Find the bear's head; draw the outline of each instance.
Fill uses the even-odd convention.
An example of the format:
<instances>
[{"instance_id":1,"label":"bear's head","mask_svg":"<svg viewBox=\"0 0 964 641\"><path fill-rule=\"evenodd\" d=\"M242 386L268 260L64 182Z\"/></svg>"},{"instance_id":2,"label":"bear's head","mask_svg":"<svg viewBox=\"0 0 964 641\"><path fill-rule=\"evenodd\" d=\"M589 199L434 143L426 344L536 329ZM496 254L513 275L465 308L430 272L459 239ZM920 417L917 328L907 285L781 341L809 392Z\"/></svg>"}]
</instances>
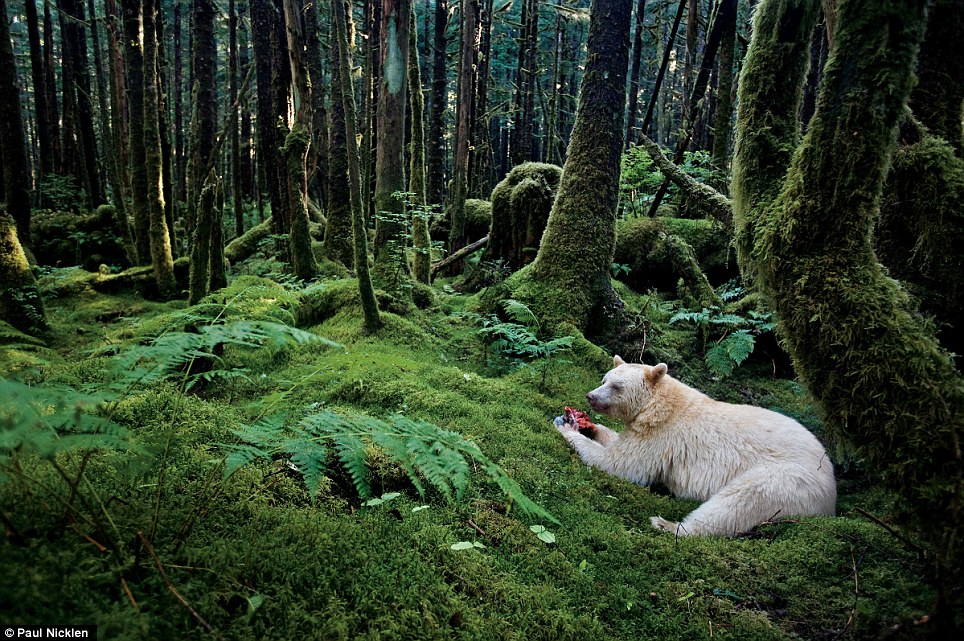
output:
<instances>
[{"instance_id":1,"label":"bear's head","mask_svg":"<svg viewBox=\"0 0 964 641\"><path fill-rule=\"evenodd\" d=\"M667 366L663 363L653 366L627 363L617 355L614 359L614 367L604 377L601 385L587 394L587 399L593 410L624 421L630 421L648 405L655 389L667 371Z\"/></svg>"}]
</instances>

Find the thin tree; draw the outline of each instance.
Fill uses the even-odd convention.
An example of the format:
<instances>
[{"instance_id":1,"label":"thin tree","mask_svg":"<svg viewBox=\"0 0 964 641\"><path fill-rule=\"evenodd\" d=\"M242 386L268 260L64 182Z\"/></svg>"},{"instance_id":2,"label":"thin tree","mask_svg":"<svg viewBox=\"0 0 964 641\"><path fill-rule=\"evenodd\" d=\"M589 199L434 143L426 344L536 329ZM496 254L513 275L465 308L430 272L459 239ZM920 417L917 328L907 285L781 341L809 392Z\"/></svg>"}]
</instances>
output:
<instances>
[{"instance_id":1,"label":"thin tree","mask_svg":"<svg viewBox=\"0 0 964 641\"><path fill-rule=\"evenodd\" d=\"M149 217L149 238L151 261L159 294L163 299L172 296L176 290L171 242L164 210L163 178L160 135L160 111L158 61L158 50L156 24L158 18L155 3L149 0L144 5L143 23L144 69L144 120L143 129L147 183L147 201Z\"/></svg>"},{"instance_id":2,"label":"thin tree","mask_svg":"<svg viewBox=\"0 0 964 641\"><path fill-rule=\"evenodd\" d=\"M308 201L308 172L307 163L311 140L312 110L313 106L304 49L304 36L302 26L303 0L284 0L284 13L287 37L287 47L292 81L291 90L295 111L295 116L282 149L286 162L287 197L290 208L289 244L293 274L301 280L312 280L317 274L317 266L312 249L309 228Z\"/></svg>"},{"instance_id":3,"label":"thin tree","mask_svg":"<svg viewBox=\"0 0 964 641\"><path fill-rule=\"evenodd\" d=\"M623 126L632 6L624 0L593 0L591 7L586 68L568 154L558 191L536 259L531 267L531 279L543 289L547 311L554 308L558 313L547 312L556 322L567 319L582 330L598 330L597 320L612 315L615 296L610 280L611 259L615 243L615 229L620 160L623 143Z\"/></svg>"},{"instance_id":4,"label":"thin tree","mask_svg":"<svg viewBox=\"0 0 964 641\"><path fill-rule=\"evenodd\" d=\"M127 73L125 94L128 108L128 154L130 165L131 187L131 210L133 225L135 259L138 265L149 265L151 260L149 228L150 222L147 198L147 172L145 160L144 123L144 55L142 37L142 15L143 1L130 0L122 3L123 11L125 67Z\"/></svg>"},{"instance_id":5,"label":"thin tree","mask_svg":"<svg viewBox=\"0 0 964 641\"><path fill-rule=\"evenodd\" d=\"M32 78L34 90L34 102L39 153L39 170L41 176L51 173L54 168L53 146L52 139L53 135L48 118L49 110L47 103L47 95L44 79L45 72L43 55L41 47L39 22L36 4L36 0L24 0L29 42Z\"/></svg>"},{"instance_id":6,"label":"thin tree","mask_svg":"<svg viewBox=\"0 0 964 641\"><path fill-rule=\"evenodd\" d=\"M433 169L428 174L427 199L430 204L440 205L444 202L445 186L446 147L444 133L444 117L448 102L446 63L447 33L449 10L448 0L435 0L433 43L433 61L430 100L430 111L427 141L427 165Z\"/></svg>"},{"instance_id":7,"label":"thin tree","mask_svg":"<svg viewBox=\"0 0 964 641\"><path fill-rule=\"evenodd\" d=\"M238 128L234 126L229 133L230 144L231 192L235 226L234 233L235 237L241 237L244 232L244 222L241 183L241 143ZM234 104L237 99L238 91L239 56L238 51L238 16L236 0L229 0L228 6L229 20L229 47L228 90L230 103Z\"/></svg>"},{"instance_id":8,"label":"thin tree","mask_svg":"<svg viewBox=\"0 0 964 641\"><path fill-rule=\"evenodd\" d=\"M466 0L462 5L462 35L456 132L455 165L453 175L453 191L450 198L448 217L450 222L449 243L449 253L456 253L465 243L465 203L468 193L469 163L469 154L471 143L472 119L472 110L476 86L475 77L476 57L479 46L479 0ZM462 267L461 261L455 261L449 267L450 274L460 273Z\"/></svg>"},{"instance_id":9,"label":"thin tree","mask_svg":"<svg viewBox=\"0 0 964 641\"><path fill-rule=\"evenodd\" d=\"M364 224L361 197L360 175L355 130L355 115L354 93L351 88L350 57L346 0L332 0L332 4L338 53L338 65L345 121L345 130L347 142L348 176L351 190L352 212L352 226L355 270L359 285L360 296L366 331L375 332L382 326L368 265L367 232Z\"/></svg>"},{"instance_id":10,"label":"thin tree","mask_svg":"<svg viewBox=\"0 0 964 641\"><path fill-rule=\"evenodd\" d=\"M424 129L424 97L422 91L418 49L416 17L413 4L411 15L409 50L409 86L411 125L411 144L408 188L412 205L411 220L414 255L413 260L413 275L417 281L428 284L430 280L431 256L431 243L426 196L426 179Z\"/></svg>"},{"instance_id":11,"label":"thin tree","mask_svg":"<svg viewBox=\"0 0 964 641\"><path fill-rule=\"evenodd\" d=\"M637 118L637 109L640 86L640 74L642 55L645 7L645 0L638 0L636 11L636 25L633 42L633 51L630 76L629 102L626 127L625 147L627 150L636 138L634 131Z\"/></svg>"},{"instance_id":12,"label":"thin tree","mask_svg":"<svg viewBox=\"0 0 964 641\"><path fill-rule=\"evenodd\" d=\"M722 0L732 5L732 9L727 10L721 23L721 37L718 64L717 103L713 129L713 143L712 156L714 165L725 171L729 165L730 149L730 141L732 132L733 106L734 61L737 17L736 0Z\"/></svg>"},{"instance_id":13,"label":"thin tree","mask_svg":"<svg viewBox=\"0 0 964 641\"><path fill-rule=\"evenodd\" d=\"M352 240L353 217L352 212L352 193L349 178L349 151L346 131L345 104L342 94L342 87L337 30L334 24L335 16L333 11L330 17L331 31L335 40L330 47L329 57L331 69L331 107L328 113L329 118L328 127L329 136L328 161L326 176L328 202L324 246L326 256L332 260L336 260L350 268L354 263L354 246Z\"/></svg>"},{"instance_id":14,"label":"thin tree","mask_svg":"<svg viewBox=\"0 0 964 641\"><path fill-rule=\"evenodd\" d=\"M648 135L649 128L652 123L659 96L662 96L661 89L673 52L675 40L686 5L684 0L679 0L678 7L661 60L660 67L657 74L640 130L641 135Z\"/></svg>"}]
</instances>

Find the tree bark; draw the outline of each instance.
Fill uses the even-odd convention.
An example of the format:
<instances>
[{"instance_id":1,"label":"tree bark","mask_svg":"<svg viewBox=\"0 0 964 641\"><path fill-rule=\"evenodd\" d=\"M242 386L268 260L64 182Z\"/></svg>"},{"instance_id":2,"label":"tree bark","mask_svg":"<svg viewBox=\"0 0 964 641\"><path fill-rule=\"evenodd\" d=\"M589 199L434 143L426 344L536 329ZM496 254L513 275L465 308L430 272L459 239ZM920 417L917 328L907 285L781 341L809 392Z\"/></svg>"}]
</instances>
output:
<instances>
[{"instance_id":1,"label":"tree bark","mask_svg":"<svg viewBox=\"0 0 964 641\"><path fill-rule=\"evenodd\" d=\"M54 171L53 142L53 135L48 118L49 114L49 108L47 102L47 94L44 81L45 74L43 54L41 48L39 23L36 5L36 0L24 0L29 42L32 78L34 90L34 102L39 154L39 169L41 177Z\"/></svg>"},{"instance_id":2,"label":"tree bark","mask_svg":"<svg viewBox=\"0 0 964 641\"><path fill-rule=\"evenodd\" d=\"M335 15L331 14L332 33L334 40L330 50L330 65L332 70L331 101L331 108L329 112L329 151L327 173L327 219L324 246L326 255L329 259L338 261L350 268L354 265L354 247L352 241L352 195L349 176L349 156L348 139L346 133L345 102L342 93L342 85L337 34L334 24Z\"/></svg>"},{"instance_id":3,"label":"tree bark","mask_svg":"<svg viewBox=\"0 0 964 641\"><path fill-rule=\"evenodd\" d=\"M640 74L643 40L645 5L645 0L638 0L636 12L636 27L633 42L633 53L630 76L629 102L626 127L626 134L624 148L628 149L636 138L633 134L637 117L637 109L640 86Z\"/></svg>"},{"instance_id":4,"label":"tree bark","mask_svg":"<svg viewBox=\"0 0 964 641\"><path fill-rule=\"evenodd\" d=\"M375 282L393 294L403 293L402 287L409 274L406 256L407 224L404 201L394 194L406 191L404 168L405 117L407 97L410 18L411 10L410 0L382 0L380 36L380 81L377 112L378 124L375 203L377 222L375 238L375 257L374 272Z\"/></svg>"},{"instance_id":5,"label":"tree bark","mask_svg":"<svg viewBox=\"0 0 964 641\"><path fill-rule=\"evenodd\" d=\"M145 110L144 99L144 54L141 36L143 1L122 2L124 21L125 65L127 73L127 86L126 95L128 110L129 159L131 170L131 211L133 222L135 255L137 265L151 265L150 240L149 230L150 222L147 193L147 172L145 160L144 123Z\"/></svg>"},{"instance_id":6,"label":"tree bark","mask_svg":"<svg viewBox=\"0 0 964 641\"><path fill-rule=\"evenodd\" d=\"M430 117L428 129L427 154L427 165L433 169L428 173L427 194L428 204L441 205L445 198L445 172L446 160L444 132L444 114L447 108L447 77L446 68L447 28L449 11L448 0L435 0L432 89L430 95Z\"/></svg>"},{"instance_id":7,"label":"tree bark","mask_svg":"<svg viewBox=\"0 0 964 641\"><path fill-rule=\"evenodd\" d=\"M301 18L304 9L303 0L284 0L284 12L287 36L288 54L292 79L291 94L294 100L295 118L288 133L282 150L287 164L286 177L291 220L289 239L293 274L304 282L312 279L317 275L317 266L312 249L309 229L307 160L311 142L312 106L311 92L304 52L304 39Z\"/></svg>"},{"instance_id":8,"label":"tree bark","mask_svg":"<svg viewBox=\"0 0 964 641\"><path fill-rule=\"evenodd\" d=\"M412 237L414 254L413 261L413 275L417 281L428 284L430 280L431 252L431 239L429 233L429 213L426 200L426 178L424 132L424 97L422 93L415 11L413 6L411 16L409 50L409 89L411 124L411 142L409 180L408 190L410 194L412 208L411 215Z\"/></svg>"},{"instance_id":9,"label":"tree bark","mask_svg":"<svg viewBox=\"0 0 964 641\"><path fill-rule=\"evenodd\" d=\"M721 35L718 65L717 101L714 125L712 158L715 166L724 171L728 168L730 156L730 140L732 133L733 101L734 56L737 17L736 0L722 0L733 5L732 10L727 11L721 26ZM724 15L721 8L720 13Z\"/></svg>"},{"instance_id":10,"label":"tree bark","mask_svg":"<svg viewBox=\"0 0 964 641\"><path fill-rule=\"evenodd\" d=\"M464 245L465 203L468 193L469 154L471 143L472 108L476 86L474 72L479 43L479 7L478 0L466 0L462 6L462 36L457 115L456 120L456 145L453 187L449 207L448 217L450 221L449 252L453 253ZM459 273L462 267L461 262L455 262L448 266L451 274Z\"/></svg>"},{"instance_id":11,"label":"tree bark","mask_svg":"<svg viewBox=\"0 0 964 641\"><path fill-rule=\"evenodd\" d=\"M367 331L376 332L381 325L381 321L368 266L367 231L364 224L361 197L360 175L355 132L355 114L354 93L351 86L347 9L344 0L332 0L332 6L336 27L335 31L338 51L338 65L345 119L345 130L347 142L348 172L352 204L352 228L355 270L359 285L360 297Z\"/></svg>"}]
</instances>

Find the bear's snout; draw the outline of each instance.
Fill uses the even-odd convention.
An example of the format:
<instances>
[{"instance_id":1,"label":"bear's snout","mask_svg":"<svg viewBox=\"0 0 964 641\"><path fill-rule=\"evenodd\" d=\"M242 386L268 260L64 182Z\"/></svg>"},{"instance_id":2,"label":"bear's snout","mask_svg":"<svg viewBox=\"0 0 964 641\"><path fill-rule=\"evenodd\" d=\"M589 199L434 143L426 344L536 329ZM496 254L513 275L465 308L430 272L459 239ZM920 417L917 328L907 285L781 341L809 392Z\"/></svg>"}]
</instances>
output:
<instances>
[{"instance_id":1,"label":"bear's snout","mask_svg":"<svg viewBox=\"0 0 964 641\"><path fill-rule=\"evenodd\" d=\"M586 394L586 397L588 402L592 409L596 411L601 411L605 408L605 404L601 400L596 394L594 390Z\"/></svg>"}]
</instances>

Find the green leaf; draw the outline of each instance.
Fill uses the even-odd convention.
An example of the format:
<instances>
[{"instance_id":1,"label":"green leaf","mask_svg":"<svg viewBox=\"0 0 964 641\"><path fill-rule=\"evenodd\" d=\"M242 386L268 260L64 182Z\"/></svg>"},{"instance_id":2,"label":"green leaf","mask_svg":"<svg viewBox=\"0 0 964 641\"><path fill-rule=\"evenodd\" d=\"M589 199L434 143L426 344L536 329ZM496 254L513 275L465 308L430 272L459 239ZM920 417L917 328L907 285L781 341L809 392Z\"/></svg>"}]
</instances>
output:
<instances>
[{"instance_id":1,"label":"green leaf","mask_svg":"<svg viewBox=\"0 0 964 641\"><path fill-rule=\"evenodd\" d=\"M536 534L538 538L547 544L551 544L555 543L555 535L549 531L542 525L534 525L530 526L530 530Z\"/></svg>"}]
</instances>

